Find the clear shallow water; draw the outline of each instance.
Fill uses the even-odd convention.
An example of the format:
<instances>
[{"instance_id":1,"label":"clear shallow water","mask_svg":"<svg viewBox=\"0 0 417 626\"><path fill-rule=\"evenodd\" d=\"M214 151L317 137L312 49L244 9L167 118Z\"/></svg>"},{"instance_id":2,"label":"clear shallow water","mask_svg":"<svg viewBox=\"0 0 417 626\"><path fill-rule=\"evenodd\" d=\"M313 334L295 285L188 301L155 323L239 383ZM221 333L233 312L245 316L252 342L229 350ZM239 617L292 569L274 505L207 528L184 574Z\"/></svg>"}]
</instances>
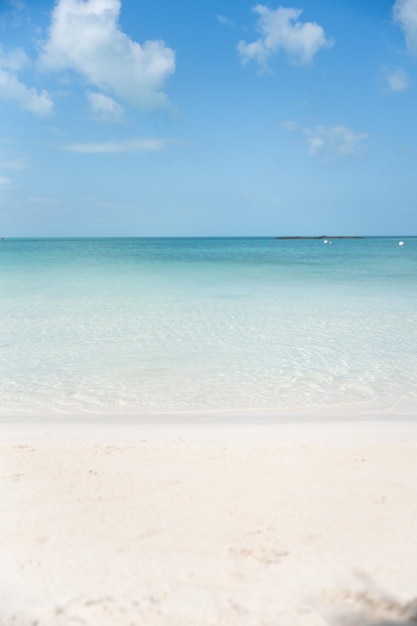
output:
<instances>
[{"instance_id":1,"label":"clear shallow water","mask_svg":"<svg viewBox=\"0 0 417 626\"><path fill-rule=\"evenodd\" d=\"M331 409L348 415L378 412L414 414L417 398L417 238L404 239L406 246L398 247L399 238L370 238L354 240L334 240L331 246L317 240L236 239L10 239L0 244L0 416L43 415L84 418L93 415L138 417L160 413L173 414L201 411L238 412L242 410L275 409L278 416L290 412Z\"/></svg>"}]
</instances>

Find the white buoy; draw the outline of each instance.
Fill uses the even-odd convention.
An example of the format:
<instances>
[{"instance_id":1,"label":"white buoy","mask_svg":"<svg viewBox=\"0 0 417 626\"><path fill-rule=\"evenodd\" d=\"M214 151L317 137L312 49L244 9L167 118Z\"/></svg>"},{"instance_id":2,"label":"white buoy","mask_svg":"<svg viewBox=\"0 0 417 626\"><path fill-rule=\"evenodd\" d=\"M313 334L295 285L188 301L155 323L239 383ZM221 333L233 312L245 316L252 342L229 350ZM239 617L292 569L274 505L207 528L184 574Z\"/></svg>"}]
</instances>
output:
<instances>
[{"instance_id":1,"label":"white buoy","mask_svg":"<svg viewBox=\"0 0 417 626\"><path fill-rule=\"evenodd\" d=\"M326 240L325 238L323 241L324 244L327 244L328 242L327 238Z\"/></svg>"},{"instance_id":2,"label":"white buoy","mask_svg":"<svg viewBox=\"0 0 417 626\"><path fill-rule=\"evenodd\" d=\"M405 242L403 241L401 241L397 244L400 246L404 246L405 244Z\"/></svg>"}]
</instances>

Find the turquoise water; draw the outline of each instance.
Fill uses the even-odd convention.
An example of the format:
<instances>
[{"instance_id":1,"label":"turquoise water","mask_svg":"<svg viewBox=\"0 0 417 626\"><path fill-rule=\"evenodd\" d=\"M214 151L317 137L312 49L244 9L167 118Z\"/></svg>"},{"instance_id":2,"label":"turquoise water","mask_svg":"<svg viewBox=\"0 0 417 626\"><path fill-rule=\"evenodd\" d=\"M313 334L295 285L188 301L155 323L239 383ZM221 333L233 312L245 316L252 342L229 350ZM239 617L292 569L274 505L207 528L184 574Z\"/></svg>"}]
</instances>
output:
<instances>
[{"instance_id":1,"label":"turquoise water","mask_svg":"<svg viewBox=\"0 0 417 626\"><path fill-rule=\"evenodd\" d=\"M399 238L372 238L332 241L332 246L319 240L231 239L10 239L0 243L0 417L37 416L84 419L94 416L139 418L163 413L175 419L179 415L232 414L266 410L276 416L331 410L335 415L414 414L417 398L417 238L406 238L404 247L398 246Z\"/></svg>"}]
</instances>

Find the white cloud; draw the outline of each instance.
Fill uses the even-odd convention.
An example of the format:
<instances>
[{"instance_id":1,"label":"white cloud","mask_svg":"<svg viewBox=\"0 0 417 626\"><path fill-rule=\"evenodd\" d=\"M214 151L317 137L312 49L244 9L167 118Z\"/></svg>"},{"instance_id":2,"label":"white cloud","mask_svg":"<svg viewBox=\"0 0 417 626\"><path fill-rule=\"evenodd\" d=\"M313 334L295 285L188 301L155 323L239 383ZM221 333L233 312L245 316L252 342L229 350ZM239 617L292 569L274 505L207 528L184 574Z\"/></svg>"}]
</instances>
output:
<instances>
[{"instance_id":1,"label":"white cloud","mask_svg":"<svg viewBox=\"0 0 417 626\"><path fill-rule=\"evenodd\" d=\"M405 91L409 88L411 81L409 75L403 69L399 68L391 69L385 68L384 72L384 76L388 89L393 92L401 92Z\"/></svg>"},{"instance_id":2,"label":"white cloud","mask_svg":"<svg viewBox=\"0 0 417 626\"><path fill-rule=\"evenodd\" d=\"M143 109L163 108L170 105L163 89L165 81L175 70L175 52L159 40L153 40L140 44L132 40L119 28L118 21L121 5L120 0L58 0L52 13L52 18L47 40L43 45L40 59L43 67L49 70L71 70L80 74L93 86Z\"/></svg>"},{"instance_id":3,"label":"white cloud","mask_svg":"<svg viewBox=\"0 0 417 626\"><path fill-rule=\"evenodd\" d=\"M3 187L7 186L10 184L11 180L3 176L0 176L0 188Z\"/></svg>"},{"instance_id":4,"label":"white cloud","mask_svg":"<svg viewBox=\"0 0 417 626\"><path fill-rule=\"evenodd\" d=\"M304 132L309 148L310 155L314 157L321 157L327 160L331 160L335 158L349 157L356 156L364 152L365 147L363 143L367 137L367 133L359 133L342 125L328 126L319 125L314 130L306 129Z\"/></svg>"},{"instance_id":5,"label":"white cloud","mask_svg":"<svg viewBox=\"0 0 417 626\"><path fill-rule=\"evenodd\" d=\"M258 4L252 10L259 15L257 29L262 37L251 43L240 41L237 47L243 63L245 64L251 60L257 61L263 69L267 68L269 57L283 50L295 64L309 64L313 59L316 53L322 48L328 48L333 45L333 41L327 38L322 27L315 22L302 22L298 20L302 13L302 9L280 7L273 11L264 5Z\"/></svg>"},{"instance_id":6,"label":"white cloud","mask_svg":"<svg viewBox=\"0 0 417 626\"><path fill-rule=\"evenodd\" d=\"M106 142L88 143L83 143L71 144L63 147L65 150L82 153L111 153L134 152L156 152L165 148L170 141L167 139L152 139L134 138L126 140Z\"/></svg>"},{"instance_id":7,"label":"white cloud","mask_svg":"<svg viewBox=\"0 0 417 626\"><path fill-rule=\"evenodd\" d=\"M21 108L40 116L47 116L52 113L53 103L47 91L38 92L36 89L26 87L18 78L15 74L0 67L0 99L16 102Z\"/></svg>"},{"instance_id":8,"label":"white cloud","mask_svg":"<svg viewBox=\"0 0 417 626\"><path fill-rule=\"evenodd\" d=\"M298 122L291 120L286 120L281 123L281 128L288 133L297 133L298 136L302 136L307 143L309 152L312 157L318 157L325 161L331 161L337 159L349 157L354 157L364 153L366 149L365 141L368 136L366 133L359 133L345 126L341 125L328 126L324 125L318 125L315 129L303 128Z\"/></svg>"},{"instance_id":9,"label":"white cloud","mask_svg":"<svg viewBox=\"0 0 417 626\"><path fill-rule=\"evenodd\" d=\"M118 120L123 114L123 107L110 97L100 93L92 92L88 92L87 97L92 111L100 118L104 120Z\"/></svg>"},{"instance_id":10,"label":"white cloud","mask_svg":"<svg viewBox=\"0 0 417 626\"><path fill-rule=\"evenodd\" d=\"M409 49L412 53L417 54L417 0L396 0L393 7L393 15L394 19L400 26L404 33L407 45Z\"/></svg>"},{"instance_id":11,"label":"white cloud","mask_svg":"<svg viewBox=\"0 0 417 626\"><path fill-rule=\"evenodd\" d=\"M6 53L0 44L0 99L6 100L18 103L21 108L42 116L49 115L52 111L53 103L46 91L38 92L35 88L30 88L20 81L17 73L29 63L29 59L23 49L19 48L12 51L13 52Z\"/></svg>"}]
</instances>

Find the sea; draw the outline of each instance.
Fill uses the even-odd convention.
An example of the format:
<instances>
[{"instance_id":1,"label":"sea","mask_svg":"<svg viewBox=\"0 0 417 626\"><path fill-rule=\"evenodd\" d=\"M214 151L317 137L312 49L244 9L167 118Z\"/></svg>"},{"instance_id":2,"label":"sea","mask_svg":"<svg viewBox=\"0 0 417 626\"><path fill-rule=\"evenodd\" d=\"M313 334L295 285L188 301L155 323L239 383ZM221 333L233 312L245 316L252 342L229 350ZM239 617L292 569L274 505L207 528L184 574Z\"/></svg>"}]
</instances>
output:
<instances>
[{"instance_id":1,"label":"sea","mask_svg":"<svg viewBox=\"0 0 417 626\"><path fill-rule=\"evenodd\" d=\"M115 421L272 421L299 419L413 418L417 411L417 237L373 237L343 239L277 239L264 238L68 238L6 239L0 242L0 420L37 420L88 421L100 419Z\"/></svg>"}]
</instances>

